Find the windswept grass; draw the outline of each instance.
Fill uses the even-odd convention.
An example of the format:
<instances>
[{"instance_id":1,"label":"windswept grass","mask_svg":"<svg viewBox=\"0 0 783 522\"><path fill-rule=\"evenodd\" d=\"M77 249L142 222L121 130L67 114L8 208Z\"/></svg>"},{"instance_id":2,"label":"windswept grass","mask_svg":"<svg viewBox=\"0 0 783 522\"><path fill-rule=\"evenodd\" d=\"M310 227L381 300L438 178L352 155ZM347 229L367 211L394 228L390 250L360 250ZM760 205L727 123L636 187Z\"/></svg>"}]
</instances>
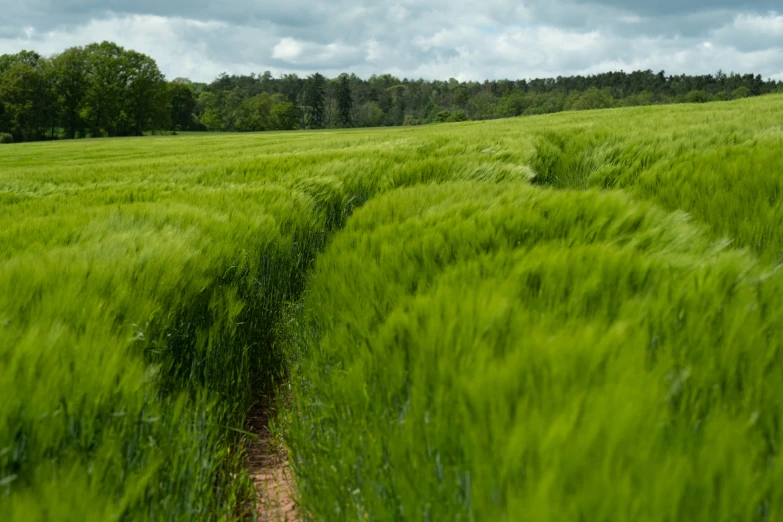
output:
<instances>
[{"instance_id":1,"label":"windswept grass","mask_svg":"<svg viewBox=\"0 0 783 522\"><path fill-rule=\"evenodd\" d=\"M0 472L1 518L17 520L87 519L202 519L240 516L250 491L241 473L236 434L251 403L270 391L286 369L273 333L286 303L296 300L303 288L307 269L332 232L342 227L353 208L381 190L423 182L473 176L476 170L485 178L514 176L505 161L492 158L472 159L473 151L435 134L426 142L411 139L409 133L330 133L100 141L16 146L4 149L0 179L0 359Z\"/></svg>"},{"instance_id":2,"label":"windswept grass","mask_svg":"<svg viewBox=\"0 0 783 522\"><path fill-rule=\"evenodd\" d=\"M599 118L585 126L585 116L577 115L560 125L546 130L535 138L537 153L533 163L537 174L536 183L561 188L586 189L622 189L641 199L650 200L669 210L683 209L700 221L709 225L715 237L729 237L737 246L749 248L764 261L783 263L783 206L783 182L781 152L783 148L783 121L779 107L781 97L770 97L762 104L745 101L734 102L723 107L711 103L708 110L700 111L698 107L617 111L617 119Z\"/></svg>"},{"instance_id":3,"label":"windswept grass","mask_svg":"<svg viewBox=\"0 0 783 522\"><path fill-rule=\"evenodd\" d=\"M284 424L306 518L316 520L777 520L781 515L781 344L780 205L783 97L773 96L725 104L629 109L410 129L245 135L169 137L15 145L0 150L0 397L0 520L190 520L242 518L252 493L241 469L241 425L251 403L291 372L292 406ZM277 331L296 341L284 352Z\"/></svg>"},{"instance_id":4,"label":"windswept grass","mask_svg":"<svg viewBox=\"0 0 783 522\"><path fill-rule=\"evenodd\" d=\"M289 411L289 437L302 498L314 519L509 520L778 520L783 497L781 468L776 464L783 410L783 366L780 360L783 281L777 271L759 266L750 255L717 245L680 213L669 214L619 194L557 192L518 185L457 184L399 190L376 199L358 212L320 260L307 292L294 370L295 408Z\"/></svg>"},{"instance_id":5,"label":"windswept grass","mask_svg":"<svg viewBox=\"0 0 783 522\"><path fill-rule=\"evenodd\" d=\"M783 280L779 268L783 141L776 125L783 114L782 98L769 98L765 104L739 103L722 107L615 111L518 121L536 150L529 158L535 184L462 182L397 189L373 200L355 214L316 263L294 331L292 383L294 400L285 420L306 520L376 520L771 521L783 518L783 471L779 463L783 409Z\"/></svg>"}]
</instances>

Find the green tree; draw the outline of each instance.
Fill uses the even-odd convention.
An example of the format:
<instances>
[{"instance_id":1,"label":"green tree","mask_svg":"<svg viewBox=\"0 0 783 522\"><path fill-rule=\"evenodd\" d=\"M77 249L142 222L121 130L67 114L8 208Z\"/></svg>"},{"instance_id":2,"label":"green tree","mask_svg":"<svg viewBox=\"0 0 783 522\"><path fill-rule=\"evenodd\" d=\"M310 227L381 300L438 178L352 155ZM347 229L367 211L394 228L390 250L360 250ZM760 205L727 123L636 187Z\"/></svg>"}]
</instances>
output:
<instances>
[{"instance_id":1,"label":"green tree","mask_svg":"<svg viewBox=\"0 0 783 522\"><path fill-rule=\"evenodd\" d=\"M525 94L519 91L510 91L500 99L496 107L496 112L499 117L513 117L521 115L529 105L528 101Z\"/></svg>"},{"instance_id":2,"label":"green tree","mask_svg":"<svg viewBox=\"0 0 783 522\"><path fill-rule=\"evenodd\" d=\"M220 115L219 100L217 95L211 92L202 92L199 97L197 104L202 107L201 122L209 131L219 131L226 130L225 125Z\"/></svg>"},{"instance_id":3,"label":"green tree","mask_svg":"<svg viewBox=\"0 0 783 522\"><path fill-rule=\"evenodd\" d=\"M614 72L585 76L478 82L408 80L385 74L363 80L354 75L342 74L328 82L320 73L304 79L292 74L274 78L271 73L240 75L221 74L211 83L194 83L182 78L166 84L153 59L107 41L67 50L47 60L32 50L0 56L0 78L9 99L2 100L3 114L0 128L15 132L17 139L42 139L49 135L54 136L59 126L66 137L137 134L162 128L217 131L395 125L448 120L461 117L457 110L463 110L469 119L478 119L552 113L568 109L581 110L621 106L716 101L770 93L783 88L783 84L751 74L669 75L650 71ZM19 98L24 91L35 98Z\"/></svg>"},{"instance_id":4,"label":"green tree","mask_svg":"<svg viewBox=\"0 0 783 522\"><path fill-rule=\"evenodd\" d=\"M713 98L711 94L703 90L692 90L686 94L683 101L686 103L704 103L712 101Z\"/></svg>"},{"instance_id":5,"label":"green tree","mask_svg":"<svg viewBox=\"0 0 783 522\"><path fill-rule=\"evenodd\" d=\"M52 58L54 82L60 109L61 122L67 137L73 139L83 128L81 113L84 103L87 84L87 66L84 50L79 47L73 47Z\"/></svg>"},{"instance_id":6,"label":"green tree","mask_svg":"<svg viewBox=\"0 0 783 522\"><path fill-rule=\"evenodd\" d=\"M239 107L235 125L237 131L262 131L271 129L271 114L272 100L268 93L262 93L258 95L243 100Z\"/></svg>"},{"instance_id":7,"label":"green tree","mask_svg":"<svg viewBox=\"0 0 783 522\"><path fill-rule=\"evenodd\" d=\"M449 122L462 122L470 120L464 110L460 109L450 114L446 121Z\"/></svg>"},{"instance_id":8,"label":"green tree","mask_svg":"<svg viewBox=\"0 0 783 522\"><path fill-rule=\"evenodd\" d=\"M173 130L187 130L191 129L193 125L194 111L196 107L196 98L194 90L189 83L176 80L168 84L169 94L169 99L171 106L171 121Z\"/></svg>"},{"instance_id":9,"label":"green tree","mask_svg":"<svg viewBox=\"0 0 783 522\"><path fill-rule=\"evenodd\" d=\"M403 125L405 113L407 105L405 97L406 91L406 86L402 84L397 84L387 89L387 91L391 97L391 105L387 113L388 124L393 125Z\"/></svg>"},{"instance_id":10,"label":"green tree","mask_svg":"<svg viewBox=\"0 0 783 522\"><path fill-rule=\"evenodd\" d=\"M7 118L7 112L5 108L5 103L0 99L0 133L9 133L10 135L10 130Z\"/></svg>"},{"instance_id":11,"label":"green tree","mask_svg":"<svg viewBox=\"0 0 783 522\"><path fill-rule=\"evenodd\" d=\"M742 86L732 91L731 96L732 99L738 99L745 98L749 97L753 95L751 89L746 86Z\"/></svg>"},{"instance_id":12,"label":"green tree","mask_svg":"<svg viewBox=\"0 0 783 522\"><path fill-rule=\"evenodd\" d=\"M325 124L325 78L319 73L315 73L307 79L304 100L306 121L310 128L323 128Z\"/></svg>"},{"instance_id":13,"label":"green tree","mask_svg":"<svg viewBox=\"0 0 783 522\"><path fill-rule=\"evenodd\" d=\"M224 129L230 131L237 131L237 120L242 116L242 105L247 97L246 91L240 87L236 87L223 96L219 96L218 99L219 114L223 122Z\"/></svg>"},{"instance_id":14,"label":"green tree","mask_svg":"<svg viewBox=\"0 0 783 522\"><path fill-rule=\"evenodd\" d=\"M290 102L296 102L304 84L304 80L300 78L295 74L285 74L278 82L279 87L279 92L285 95Z\"/></svg>"},{"instance_id":15,"label":"green tree","mask_svg":"<svg viewBox=\"0 0 783 522\"><path fill-rule=\"evenodd\" d=\"M57 136L57 128L60 121L60 117L62 110L58 95L55 68L51 59L41 59L38 63L38 69L43 78L44 86L44 95L38 102L46 120L50 138L54 140Z\"/></svg>"},{"instance_id":16,"label":"green tree","mask_svg":"<svg viewBox=\"0 0 783 522\"><path fill-rule=\"evenodd\" d=\"M615 100L611 94L611 88L599 89L596 87L591 87L583 93L573 102L566 106L566 110L590 110L610 108L615 106Z\"/></svg>"},{"instance_id":17,"label":"green tree","mask_svg":"<svg viewBox=\"0 0 783 522\"><path fill-rule=\"evenodd\" d=\"M339 78L337 93L337 99L340 123L342 127L350 127L352 123L351 115L353 106L353 99L349 82L349 78L347 74L342 74Z\"/></svg>"},{"instance_id":18,"label":"green tree","mask_svg":"<svg viewBox=\"0 0 783 522\"><path fill-rule=\"evenodd\" d=\"M470 110L473 119L488 119L494 117L496 113L498 101L498 98L492 94L489 90L482 90L470 99L468 103Z\"/></svg>"},{"instance_id":19,"label":"green tree","mask_svg":"<svg viewBox=\"0 0 783 522\"><path fill-rule=\"evenodd\" d=\"M15 54L10 54L0 55L0 74L2 74L9 70L14 64L20 63L24 63L32 67L36 67L40 59L42 58L41 55L33 51L23 50Z\"/></svg>"},{"instance_id":20,"label":"green tree","mask_svg":"<svg viewBox=\"0 0 783 522\"><path fill-rule=\"evenodd\" d=\"M299 110L296 105L286 100L280 95L276 95L281 97L271 108L270 113L270 117L274 130L291 130L296 129L300 117Z\"/></svg>"},{"instance_id":21,"label":"green tree","mask_svg":"<svg viewBox=\"0 0 783 522\"><path fill-rule=\"evenodd\" d=\"M468 90L464 86L460 86L455 89L453 96L453 105L460 108L463 108L467 106L470 96Z\"/></svg>"},{"instance_id":22,"label":"green tree","mask_svg":"<svg viewBox=\"0 0 783 522\"><path fill-rule=\"evenodd\" d=\"M19 61L13 63L0 77L0 98L4 106L4 117L6 128L13 136L15 141L26 141L43 139L51 127L52 118L56 108L56 103L47 76L42 67L31 65L25 61Z\"/></svg>"},{"instance_id":23,"label":"green tree","mask_svg":"<svg viewBox=\"0 0 783 522\"><path fill-rule=\"evenodd\" d=\"M620 101L618 105L626 107L631 106L640 106L651 105L655 103L653 94L645 90L637 94L628 97Z\"/></svg>"},{"instance_id":24,"label":"green tree","mask_svg":"<svg viewBox=\"0 0 783 522\"><path fill-rule=\"evenodd\" d=\"M374 101L369 101L357 108L357 109L354 121L359 127L378 127L383 125L384 114L378 102Z\"/></svg>"},{"instance_id":25,"label":"green tree","mask_svg":"<svg viewBox=\"0 0 783 522\"><path fill-rule=\"evenodd\" d=\"M127 116L123 111L125 103L124 97L126 89L128 72L123 48L113 43L105 41L99 44L89 44L84 50L86 57L87 75L87 83L82 114L87 121L92 137L104 135L115 136L122 133L122 129Z\"/></svg>"},{"instance_id":26,"label":"green tree","mask_svg":"<svg viewBox=\"0 0 783 522\"><path fill-rule=\"evenodd\" d=\"M433 118L433 122L439 123L443 123L448 121L452 114L451 111L446 110L442 110L435 114Z\"/></svg>"},{"instance_id":27,"label":"green tree","mask_svg":"<svg viewBox=\"0 0 783 522\"><path fill-rule=\"evenodd\" d=\"M143 135L144 130L148 128L154 129L163 127L168 122L162 120L166 112L165 107L167 103L165 79L154 60L146 55L131 50L123 52L122 65L124 69L124 90L125 110L131 122L132 129L131 133L137 136Z\"/></svg>"}]
</instances>

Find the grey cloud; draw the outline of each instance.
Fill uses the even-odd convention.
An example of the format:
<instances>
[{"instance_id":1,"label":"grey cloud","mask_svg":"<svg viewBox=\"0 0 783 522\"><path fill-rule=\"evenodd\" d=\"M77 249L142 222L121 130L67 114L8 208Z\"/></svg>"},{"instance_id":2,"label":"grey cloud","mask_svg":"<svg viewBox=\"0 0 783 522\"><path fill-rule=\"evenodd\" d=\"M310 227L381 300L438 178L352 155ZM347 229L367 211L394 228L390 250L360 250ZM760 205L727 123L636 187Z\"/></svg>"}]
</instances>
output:
<instances>
[{"instance_id":1,"label":"grey cloud","mask_svg":"<svg viewBox=\"0 0 783 522\"><path fill-rule=\"evenodd\" d=\"M607 0L484 0L479 4L472 0L401 0L388 3L366 0L243 0L223 4L204 0L0 0L0 53L32 47L46 53L107 38L154 56L168 75L208 80L221 71L241 73L262 71L307 73L317 70L328 74L349 71L364 75L389 72L403 76L481 78L555 76L615 69L650 68L692 73L751 68L768 76L783 75L783 44L777 15L770 12L780 0L751 0L740 7L728 0L664 0L660 2Z\"/></svg>"},{"instance_id":2,"label":"grey cloud","mask_svg":"<svg viewBox=\"0 0 783 522\"><path fill-rule=\"evenodd\" d=\"M677 15L720 10L762 11L774 10L781 7L778 0L747 0L740 3L735 0L657 0L653 1L647 0L574 0L575 3L590 5L602 5L630 11L649 16L656 16Z\"/></svg>"}]
</instances>

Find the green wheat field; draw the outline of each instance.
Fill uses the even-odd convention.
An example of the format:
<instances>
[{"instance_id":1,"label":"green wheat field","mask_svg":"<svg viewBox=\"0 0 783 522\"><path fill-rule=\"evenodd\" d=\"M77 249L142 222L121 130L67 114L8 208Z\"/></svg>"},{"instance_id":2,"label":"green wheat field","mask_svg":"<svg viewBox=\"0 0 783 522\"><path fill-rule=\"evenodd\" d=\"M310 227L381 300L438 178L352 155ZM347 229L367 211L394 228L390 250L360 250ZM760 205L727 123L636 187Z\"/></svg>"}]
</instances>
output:
<instances>
[{"instance_id":1,"label":"green wheat field","mask_svg":"<svg viewBox=\"0 0 783 522\"><path fill-rule=\"evenodd\" d=\"M316 521L783 521L783 95L721 103L620 109L491 121L391 129L179 136L21 144L0 147L0 521L240 520L253 517L253 488L244 468L245 416L258 398L275 396L280 414L272 422L288 450L301 520Z\"/></svg>"}]
</instances>

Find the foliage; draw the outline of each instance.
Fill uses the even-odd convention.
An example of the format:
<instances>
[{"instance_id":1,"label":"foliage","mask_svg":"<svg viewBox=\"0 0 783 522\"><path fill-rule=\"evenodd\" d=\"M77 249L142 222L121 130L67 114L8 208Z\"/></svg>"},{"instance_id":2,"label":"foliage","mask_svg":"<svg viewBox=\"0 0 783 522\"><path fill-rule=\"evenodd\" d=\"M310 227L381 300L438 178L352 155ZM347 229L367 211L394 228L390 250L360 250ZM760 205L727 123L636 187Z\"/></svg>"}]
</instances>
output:
<instances>
[{"instance_id":1,"label":"foliage","mask_svg":"<svg viewBox=\"0 0 783 522\"><path fill-rule=\"evenodd\" d=\"M273 104L270 110L270 115L273 129L278 130L293 130L297 128L300 118L299 110L293 103L285 101L281 101L278 103Z\"/></svg>"},{"instance_id":2,"label":"foliage","mask_svg":"<svg viewBox=\"0 0 783 522\"><path fill-rule=\"evenodd\" d=\"M234 127L238 130L243 131L263 131L271 128L271 111L272 101L270 96L265 93L249 98L244 99L239 106L238 116Z\"/></svg>"},{"instance_id":3,"label":"foliage","mask_svg":"<svg viewBox=\"0 0 783 522\"><path fill-rule=\"evenodd\" d=\"M0 98L3 102L3 113L4 126L3 130L13 135L16 141L33 140L39 140L45 138L48 130L51 126L54 108L54 97L48 81L47 75L44 71L44 64L40 62L33 64L25 60L17 60L10 65L0 79Z\"/></svg>"},{"instance_id":4,"label":"foliage","mask_svg":"<svg viewBox=\"0 0 783 522\"><path fill-rule=\"evenodd\" d=\"M684 96L684 103L705 103L713 101L713 96L707 92L702 90L695 90L691 91Z\"/></svg>"},{"instance_id":5,"label":"foliage","mask_svg":"<svg viewBox=\"0 0 783 522\"><path fill-rule=\"evenodd\" d=\"M567 110L589 110L604 109L613 107L616 103L614 99L611 95L611 89L605 88L600 90L594 87L592 87L580 95L576 96L570 101L566 107Z\"/></svg>"},{"instance_id":6,"label":"foliage","mask_svg":"<svg viewBox=\"0 0 783 522\"><path fill-rule=\"evenodd\" d=\"M304 93L304 106L306 117L306 121L309 128L319 129L324 127L325 123L325 79L320 73L316 73L309 77L306 86Z\"/></svg>"},{"instance_id":7,"label":"foliage","mask_svg":"<svg viewBox=\"0 0 783 522\"><path fill-rule=\"evenodd\" d=\"M463 122L468 120L468 117L464 110L459 109L461 110L457 110L450 114L446 121L449 122Z\"/></svg>"},{"instance_id":8,"label":"foliage","mask_svg":"<svg viewBox=\"0 0 783 522\"><path fill-rule=\"evenodd\" d=\"M196 106L196 98L195 93L191 86L185 82L173 81L168 84L168 95L171 105L171 121L174 130L191 130L195 128L194 113Z\"/></svg>"},{"instance_id":9,"label":"foliage","mask_svg":"<svg viewBox=\"0 0 783 522\"><path fill-rule=\"evenodd\" d=\"M9 144L14 142L13 136L11 134L5 133L0 133L0 144Z\"/></svg>"},{"instance_id":10,"label":"foliage","mask_svg":"<svg viewBox=\"0 0 783 522\"><path fill-rule=\"evenodd\" d=\"M379 127L383 125L384 117L383 111L378 102L374 101L369 101L358 108L353 120L358 127Z\"/></svg>"},{"instance_id":11,"label":"foliage","mask_svg":"<svg viewBox=\"0 0 783 522\"><path fill-rule=\"evenodd\" d=\"M701 103L767 94L778 91L783 84L754 74L668 75L661 71L610 72L595 75L525 80L498 80L477 82L401 79L389 74L374 75L367 79L344 73L330 80L317 73L305 79L291 73L275 78L271 73L240 75L222 74L209 84L178 78L166 84L153 59L109 42L71 48L48 59L32 51L0 56L0 93L5 82L6 95L15 100L9 108L14 127L0 117L0 131L13 132L18 140L134 135L162 129L228 131L289 130L300 127L327 128L398 126L415 121L426 123L446 121L450 115L463 111L469 121L553 113L561 111L676 103ZM10 70L14 63L29 66Z\"/></svg>"},{"instance_id":12,"label":"foliage","mask_svg":"<svg viewBox=\"0 0 783 522\"><path fill-rule=\"evenodd\" d=\"M339 83L336 97L339 109L339 122L341 127L350 127L352 123L352 115L351 117L353 103L349 80L348 76L344 74L339 77Z\"/></svg>"},{"instance_id":13,"label":"foliage","mask_svg":"<svg viewBox=\"0 0 783 522\"><path fill-rule=\"evenodd\" d=\"M738 99L750 97L753 95L751 89L746 86L742 86L732 91L731 95L732 99Z\"/></svg>"},{"instance_id":14,"label":"foliage","mask_svg":"<svg viewBox=\"0 0 783 522\"><path fill-rule=\"evenodd\" d=\"M82 117L86 91L88 86L87 79L87 65L85 53L81 48L73 47L51 58L53 68L52 72L54 77L54 89L57 95L60 108L60 122L65 132L66 137L72 139L85 132L85 123Z\"/></svg>"},{"instance_id":15,"label":"foliage","mask_svg":"<svg viewBox=\"0 0 783 522\"><path fill-rule=\"evenodd\" d=\"M0 98L4 100L8 120L5 125L18 141L29 141L59 137L60 131L67 138L89 135L93 137L105 135L112 136L142 135L145 130L154 130L168 126L170 119L165 80L154 61L149 57L134 51L128 51L112 43L105 42L81 48L71 48L48 59L27 51L14 55L4 55L0 69Z\"/></svg>"},{"instance_id":16,"label":"foliage","mask_svg":"<svg viewBox=\"0 0 783 522\"><path fill-rule=\"evenodd\" d=\"M434 116L433 121L437 123L444 123L448 121L451 116L451 112L447 110L443 110L445 111L440 111Z\"/></svg>"}]
</instances>

